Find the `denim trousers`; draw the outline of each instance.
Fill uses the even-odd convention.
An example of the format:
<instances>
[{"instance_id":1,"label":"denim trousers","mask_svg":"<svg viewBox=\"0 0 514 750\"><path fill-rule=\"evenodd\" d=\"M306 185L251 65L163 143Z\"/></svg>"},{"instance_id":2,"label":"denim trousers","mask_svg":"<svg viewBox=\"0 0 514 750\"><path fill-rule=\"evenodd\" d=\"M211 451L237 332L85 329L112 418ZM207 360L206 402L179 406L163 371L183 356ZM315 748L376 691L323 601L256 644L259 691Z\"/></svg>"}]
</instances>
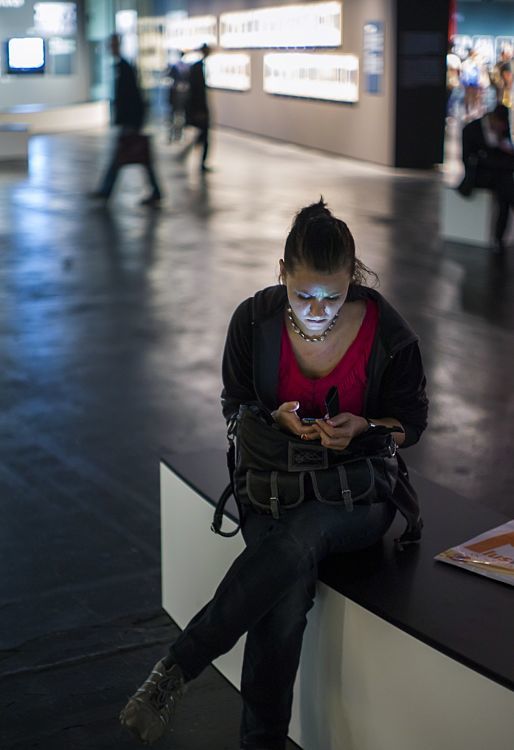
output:
<instances>
[{"instance_id":1,"label":"denim trousers","mask_svg":"<svg viewBox=\"0 0 514 750\"><path fill-rule=\"evenodd\" d=\"M313 606L319 562L329 555L363 549L379 541L391 524L395 514L395 507L388 501L367 505L355 505L351 513L342 505L327 505L314 500L308 500L296 508L284 512L278 520L246 509L242 530L247 547L235 560L219 585L212 599L197 614L170 648L170 657L179 664L187 680L193 679L214 659L230 650L243 634L247 634L241 682L243 706L241 729L241 747L247 750L284 750L290 720L294 683L298 667L307 613Z\"/></svg>"}]
</instances>

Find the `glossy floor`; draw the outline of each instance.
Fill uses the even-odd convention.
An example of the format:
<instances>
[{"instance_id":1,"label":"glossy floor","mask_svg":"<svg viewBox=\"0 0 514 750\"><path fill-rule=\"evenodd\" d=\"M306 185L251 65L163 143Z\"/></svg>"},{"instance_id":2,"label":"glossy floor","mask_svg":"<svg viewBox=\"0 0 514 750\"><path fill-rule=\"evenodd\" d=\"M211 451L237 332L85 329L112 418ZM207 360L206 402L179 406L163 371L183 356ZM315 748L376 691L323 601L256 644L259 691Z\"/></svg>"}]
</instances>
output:
<instances>
[{"instance_id":1,"label":"glossy floor","mask_svg":"<svg viewBox=\"0 0 514 750\"><path fill-rule=\"evenodd\" d=\"M162 209L154 210L137 205L146 188L139 167L125 168L109 209L89 203L86 194L95 187L110 146L105 132L32 138L29 172L0 167L0 490L3 511L0 527L2 624L0 689L3 750L133 747L117 726L116 713L173 636L174 628L160 610L158 457L224 444L224 425L219 411L220 361L227 321L238 302L258 288L275 282L285 237L294 211L322 195L355 233L359 256L380 275L380 289L398 307L421 336L431 398L430 426L421 443L405 453L413 468L467 497L513 517L514 250L500 263L480 248L443 244L438 235L441 174L400 172L224 131L213 134L212 172L200 176L196 152L181 160L180 145L168 145L160 132L154 137L159 171L166 195ZM184 701L172 744L177 750L237 748L238 698L211 669Z\"/></svg>"}]
</instances>

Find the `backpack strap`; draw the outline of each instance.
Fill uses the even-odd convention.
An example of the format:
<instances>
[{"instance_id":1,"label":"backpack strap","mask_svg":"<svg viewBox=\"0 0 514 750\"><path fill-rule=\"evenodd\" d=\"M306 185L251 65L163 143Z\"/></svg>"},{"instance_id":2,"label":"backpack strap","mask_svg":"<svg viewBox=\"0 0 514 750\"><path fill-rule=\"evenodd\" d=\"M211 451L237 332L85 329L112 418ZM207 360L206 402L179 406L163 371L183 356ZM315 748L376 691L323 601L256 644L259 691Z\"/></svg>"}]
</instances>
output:
<instances>
[{"instance_id":1,"label":"backpack strap","mask_svg":"<svg viewBox=\"0 0 514 750\"><path fill-rule=\"evenodd\" d=\"M418 497L416 492L410 481L408 473L407 467L400 454L397 454L399 470L398 475L398 479L395 490L392 497L393 502L408 524L402 535L394 540L396 550L400 552L408 545L420 542L422 534L423 524L423 519L421 518Z\"/></svg>"},{"instance_id":2,"label":"backpack strap","mask_svg":"<svg viewBox=\"0 0 514 750\"><path fill-rule=\"evenodd\" d=\"M230 480L229 484L225 487L216 503L211 529L214 533L224 537L233 537L238 533L241 527L242 515L242 509L234 487L235 457L235 434L237 422L237 418L235 415L229 422L227 434L228 443L227 458L227 464ZM228 532L222 530L223 517L226 504L231 495L233 495L236 503L238 514L238 519L235 530Z\"/></svg>"}]
</instances>

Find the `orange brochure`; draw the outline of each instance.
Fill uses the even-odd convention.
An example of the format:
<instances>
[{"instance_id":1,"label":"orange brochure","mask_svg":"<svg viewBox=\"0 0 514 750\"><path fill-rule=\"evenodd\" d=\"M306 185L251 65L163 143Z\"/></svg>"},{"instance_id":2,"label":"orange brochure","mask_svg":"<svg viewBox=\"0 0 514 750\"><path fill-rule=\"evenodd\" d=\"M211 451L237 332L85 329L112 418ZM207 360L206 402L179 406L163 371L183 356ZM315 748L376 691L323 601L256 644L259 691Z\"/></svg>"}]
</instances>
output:
<instances>
[{"instance_id":1,"label":"orange brochure","mask_svg":"<svg viewBox=\"0 0 514 750\"><path fill-rule=\"evenodd\" d=\"M435 560L451 564L481 575L509 584L514 586L514 519L506 523L436 555Z\"/></svg>"}]
</instances>

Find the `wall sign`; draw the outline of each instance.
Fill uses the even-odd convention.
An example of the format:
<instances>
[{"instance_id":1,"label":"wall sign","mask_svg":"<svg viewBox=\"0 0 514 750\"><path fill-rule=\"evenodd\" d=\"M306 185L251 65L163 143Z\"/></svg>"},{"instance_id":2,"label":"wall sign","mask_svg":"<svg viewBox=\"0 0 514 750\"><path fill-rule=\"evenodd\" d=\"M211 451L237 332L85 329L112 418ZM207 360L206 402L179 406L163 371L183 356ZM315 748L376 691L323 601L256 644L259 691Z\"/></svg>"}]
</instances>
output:
<instances>
[{"instance_id":1,"label":"wall sign","mask_svg":"<svg viewBox=\"0 0 514 750\"><path fill-rule=\"evenodd\" d=\"M342 3L334 1L317 3L309 3L301 5L292 5L229 13L220 14L220 46L226 48L273 48L296 47L340 47L342 37Z\"/></svg>"},{"instance_id":2,"label":"wall sign","mask_svg":"<svg viewBox=\"0 0 514 750\"><path fill-rule=\"evenodd\" d=\"M216 46L217 42L217 18L211 15L203 16L197 16L182 18L177 18L175 14L171 13L166 16L166 44L169 49L178 49L186 51L200 48L204 44Z\"/></svg>"},{"instance_id":3,"label":"wall sign","mask_svg":"<svg viewBox=\"0 0 514 750\"><path fill-rule=\"evenodd\" d=\"M348 54L338 55L306 53L269 53L264 56L263 88L267 93L289 96L343 102L358 102L358 82L359 62L357 56Z\"/></svg>"},{"instance_id":4,"label":"wall sign","mask_svg":"<svg viewBox=\"0 0 514 750\"><path fill-rule=\"evenodd\" d=\"M135 62L137 58L138 50L137 21L138 20L137 11L133 10L125 10L116 12L115 17L115 30L121 37L121 52L122 56L131 62Z\"/></svg>"},{"instance_id":5,"label":"wall sign","mask_svg":"<svg viewBox=\"0 0 514 750\"><path fill-rule=\"evenodd\" d=\"M208 56L205 61L206 83L211 88L226 89L236 91L248 91L251 87L251 66L250 55L243 53L216 53Z\"/></svg>"},{"instance_id":6,"label":"wall sign","mask_svg":"<svg viewBox=\"0 0 514 750\"><path fill-rule=\"evenodd\" d=\"M76 3L70 2L39 2L34 4L34 29L36 34L43 36L74 36L77 32L77 16Z\"/></svg>"},{"instance_id":7,"label":"wall sign","mask_svg":"<svg viewBox=\"0 0 514 750\"><path fill-rule=\"evenodd\" d=\"M383 87L384 59L384 25L382 21L369 21L364 26L363 53L363 69L365 80L365 89L368 94L381 94Z\"/></svg>"}]
</instances>

